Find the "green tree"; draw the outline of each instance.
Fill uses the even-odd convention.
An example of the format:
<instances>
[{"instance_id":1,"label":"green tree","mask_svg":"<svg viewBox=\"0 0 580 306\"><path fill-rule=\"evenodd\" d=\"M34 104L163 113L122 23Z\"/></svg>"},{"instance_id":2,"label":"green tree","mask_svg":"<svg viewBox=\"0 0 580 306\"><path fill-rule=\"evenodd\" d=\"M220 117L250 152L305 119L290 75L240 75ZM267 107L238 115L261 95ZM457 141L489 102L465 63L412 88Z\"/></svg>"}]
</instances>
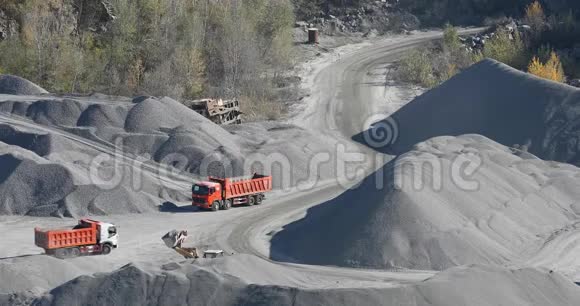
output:
<instances>
[{"instance_id":1,"label":"green tree","mask_svg":"<svg viewBox=\"0 0 580 306\"><path fill-rule=\"evenodd\" d=\"M292 0L295 10L296 17L301 20L309 20L317 16L323 7L324 0Z\"/></svg>"},{"instance_id":2,"label":"green tree","mask_svg":"<svg viewBox=\"0 0 580 306\"><path fill-rule=\"evenodd\" d=\"M92 19L88 22L72 18L75 10L69 0L0 0L1 10L19 23L20 34L0 42L0 65L4 72L19 75L39 84L52 92L83 92L94 91L121 95L148 94L170 96L178 100L196 98L203 95L244 97L248 101L262 101L254 106L256 119L260 117L260 110L270 109L269 113L278 113L279 105L266 105L277 98L272 86L278 75L292 64L292 29L294 18L292 0L173 0L169 1L151 0L110 0L116 19L105 23L106 31L91 29L86 25L96 21ZM95 7L86 6L89 0L80 0L79 17L95 15L82 13Z\"/></svg>"},{"instance_id":3,"label":"green tree","mask_svg":"<svg viewBox=\"0 0 580 306\"><path fill-rule=\"evenodd\" d=\"M525 22L528 24L536 31L543 29L546 21L546 17L542 6L539 1L536 0L527 6L525 12Z\"/></svg>"},{"instance_id":4,"label":"green tree","mask_svg":"<svg viewBox=\"0 0 580 306\"><path fill-rule=\"evenodd\" d=\"M445 24L443 40L444 48L452 52L456 51L461 48L461 43L457 29L454 27L449 23Z\"/></svg>"},{"instance_id":5,"label":"green tree","mask_svg":"<svg viewBox=\"0 0 580 306\"><path fill-rule=\"evenodd\" d=\"M520 35L517 31L513 34L509 33L505 30L498 30L495 36L488 41L485 46L483 52L484 57L494 59L516 68L521 69L525 67L526 63L526 47Z\"/></svg>"}]
</instances>

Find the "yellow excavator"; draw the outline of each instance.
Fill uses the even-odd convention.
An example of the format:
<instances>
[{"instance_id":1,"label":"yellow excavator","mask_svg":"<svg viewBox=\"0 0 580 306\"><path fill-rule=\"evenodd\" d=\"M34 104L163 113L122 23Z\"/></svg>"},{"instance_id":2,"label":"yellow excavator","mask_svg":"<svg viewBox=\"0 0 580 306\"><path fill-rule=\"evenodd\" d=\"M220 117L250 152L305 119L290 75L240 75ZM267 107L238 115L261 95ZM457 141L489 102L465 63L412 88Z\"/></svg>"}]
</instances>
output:
<instances>
[{"instance_id":1,"label":"yellow excavator","mask_svg":"<svg viewBox=\"0 0 580 306\"><path fill-rule=\"evenodd\" d=\"M196 248L192 247L183 247L183 244L186 239L188 234L186 230L176 231L178 230L172 230L163 236L162 239L169 248L173 249L182 256L187 259L194 259L199 258L199 256Z\"/></svg>"}]
</instances>

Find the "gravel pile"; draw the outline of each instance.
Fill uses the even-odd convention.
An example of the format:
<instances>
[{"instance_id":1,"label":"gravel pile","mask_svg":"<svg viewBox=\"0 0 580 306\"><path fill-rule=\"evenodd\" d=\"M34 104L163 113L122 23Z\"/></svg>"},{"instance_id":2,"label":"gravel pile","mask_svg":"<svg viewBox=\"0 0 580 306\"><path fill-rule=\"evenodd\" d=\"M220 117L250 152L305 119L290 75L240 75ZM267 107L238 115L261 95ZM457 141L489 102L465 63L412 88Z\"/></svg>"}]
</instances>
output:
<instances>
[{"instance_id":1,"label":"gravel pile","mask_svg":"<svg viewBox=\"0 0 580 306\"><path fill-rule=\"evenodd\" d=\"M156 210L157 206L164 202L159 194L162 188L157 185L149 183L146 178L142 190L135 190L129 187L131 182L122 182L115 186L111 187L99 185L89 180L87 171L78 167L73 166L75 162L82 162L73 147L68 147L71 151L69 157L53 157L61 162L50 161L27 150L0 142L0 167L3 171L0 175L0 214L7 215L61 216L76 217L91 215L100 215L120 213L137 213ZM73 160L66 161L70 156Z\"/></svg>"},{"instance_id":2,"label":"gravel pile","mask_svg":"<svg viewBox=\"0 0 580 306\"><path fill-rule=\"evenodd\" d=\"M558 274L532 269L512 270L487 266L460 267L443 272L423 282L411 285L385 288L333 289L306 290L297 288L249 284L240 279L226 275L219 275L190 264L169 264L161 269L150 269L131 264L113 272L80 277L54 289L48 294L32 302L41 305L163 305L411 305L416 306L481 305L572 305L580 303L580 292L576 285Z\"/></svg>"},{"instance_id":3,"label":"gravel pile","mask_svg":"<svg viewBox=\"0 0 580 306\"><path fill-rule=\"evenodd\" d=\"M454 266L473 263L486 264L516 263L527 259L524 251L541 248L553 232L577 221L580 214L580 169L572 165L543 161L525 152L515 152L477 134L457 137L443 136L417 145L409 152L398 157L378 172L370 176L356 189L347 191L334 199L310 209L304 218L288 225L273 237L271 249L274 259L288 261L285 257L277 258L276 254L288 255L295 260L311 264L379 268L406 268L442 270ZM469 164L476 167L466 168Z\"/></svg>"},{"instance_id":4,"label":"gravel pile","mask_svg":"<svg viewBox=\"0 0 580 306\"><path fill-rule=\"evenodd\" d=\"M332 178L334 161L328 161L315 172L309 163L317 153L334 154L331 143L295 126L269 122L222 128L178 102L169 98L139 97L132 99L99 95L84 97L71 96L61 97L45 95L40 100L37 96L0 95L0 145L9 145L25 150L22 167L17 168L21 161L6 161L5 176L11 180L0 181L0 194L4 199L0 206L0 214L71 215L125 213L149 211L167 201L171 202L188 201L192 179L210 176L228 177L260 172L273 175L275 188L289 187L307 179ZM115 174L122 174L113 186L105 186L93 180L91 174L93 161L102 159L104 154L108 161L99 163L98 177L115 178ZM37 160L48 173L37 176L35 166L27 160ZM172 167L178 178L171 177L163 178L167 166ZM55 188L46 180L55 182L69 182ZM23 190L11 190L18 184L24 184ZM173 186L165 186L167 181L177 181ZM139 177L139 187L135 187L135 177ZM53 190L55 195L45 195Z\"/></svg>"},{"instance_id":5,"label":"gravel pile","mask_svg":"<svg viewBox=\"0 0 580 306\"><path fill-rule=\"evenodd\" d=\"M9 153L0 155L0 167L2 171L0 178L0 193L2 197L0 208L0 214L41 214L47 210L58 210L63 204L63 199L75 189L71 173L65 167L55 164L44 164L38 163L31 159Z\"/></svg>"},{"instance_id":6,"label":"gravel pile","mask_svg":"<svg viewBox=\"0 0 580 306\"><path fill-rule=\"evenodd\" d=\"M47 94L48 92L39 86L23 78L17 76L11 75L0 75L0 94L17 95L34 95Z\"/></svg>"},{"instance_id":7,"label":"gravel pile","mask_svg":"<svg viewBox=\"0 0 580 306\"><path fill-rule=\"evenodd\" d=\"M402 154L418 143L437 136L456 136L466 134L480 134L507 146L513 146L527 150L543 159L580 164L580 131L578 123L580 119L580 90L571 86L542 79L517 70L493 60L487 59L475 65L436 88L413 100L394 114L386 123L392 128L392 122L396 123L397 137L393 145L378 149L393 154ZM362 133L354 138L364 142ZM378 132L381 125L376 125Z\"/></svg>"}]
</instances>

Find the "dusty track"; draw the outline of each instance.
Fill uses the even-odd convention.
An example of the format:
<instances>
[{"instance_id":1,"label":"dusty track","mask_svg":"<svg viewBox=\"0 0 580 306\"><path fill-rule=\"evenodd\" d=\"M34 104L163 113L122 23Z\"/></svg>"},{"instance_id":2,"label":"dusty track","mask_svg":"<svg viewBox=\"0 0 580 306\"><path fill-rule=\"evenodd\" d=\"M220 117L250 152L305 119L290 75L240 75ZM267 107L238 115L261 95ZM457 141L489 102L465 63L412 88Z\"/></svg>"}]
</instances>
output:
<instances>
[{"instance_id":1,"label":"dusty track","mask_svg":"<svg viewBox=\"0 0 580 306\"><path fill-rule=\"evenodd\" d=\"M404 52L441 37L441 33L428 32L411 36L407 39L381 41L371 46L339 57L337 61L315 72L312 82L312 93L305 110L292 119L294 123L335 138L340 143L355 150L369 153L369 150L351 141L350 137L362 131L366 122L378 104L384 103L384 74L372 71L384 69L385 65L397 60ZM266 238L284 225L303 216L304 212L309 208L325 201L343 192L344 188L331 181L314 190L286 196L273 203L245 215L241 220L220 229L217 239L223 247L239 253L253 254L268 260L270 251ZM335 267L326 267L281 263L284 267L331 277L357 279L363 281L372 279L377 282L391 283L398 280L405 282L411 279L422 280L435 272L408 271L394 272L352 269ZM481 31L480 28L461 31L466 34ZM366 170L373 171L373 165Z\"/></svg>"}]
</instances>

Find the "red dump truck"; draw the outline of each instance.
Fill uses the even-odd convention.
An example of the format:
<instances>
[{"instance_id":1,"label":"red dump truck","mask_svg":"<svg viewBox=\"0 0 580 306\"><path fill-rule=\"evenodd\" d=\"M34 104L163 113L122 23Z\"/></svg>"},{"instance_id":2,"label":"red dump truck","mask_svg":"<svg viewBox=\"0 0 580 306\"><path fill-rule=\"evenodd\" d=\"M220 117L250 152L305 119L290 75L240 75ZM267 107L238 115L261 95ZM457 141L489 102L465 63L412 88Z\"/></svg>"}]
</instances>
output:
<instances>
[{"instance_id":1,"label":"red dump truck","mask_svg":"<svg viewBox=\"0 0 580 306\"><path fill-rule=\"evenodd\" d=\"M265 198L264 193L272 190L272 177L258 174L249 177L225 178L220 178L210 177L208 181L195 183L192 187L192 205L204 209L209 209L216 211L222 209L226 210L236 205L260 205Z\"/></svg>"},{"instance_id":2,"label":"red dump truck","mask_svg":"<svg viewBox=\"0 0 580 306\"><path fill-rule=\"evenodd\" d=\"M109 254L113 248L116 248L118 243L118 234L116 228L113 224L106 223L89 219L81 219L75 227L60 229L45 229L35 228L35 245L45 250L46 254L60 258L75 257L82 255L97 254Z\"/></svg>"}]
</instances>

